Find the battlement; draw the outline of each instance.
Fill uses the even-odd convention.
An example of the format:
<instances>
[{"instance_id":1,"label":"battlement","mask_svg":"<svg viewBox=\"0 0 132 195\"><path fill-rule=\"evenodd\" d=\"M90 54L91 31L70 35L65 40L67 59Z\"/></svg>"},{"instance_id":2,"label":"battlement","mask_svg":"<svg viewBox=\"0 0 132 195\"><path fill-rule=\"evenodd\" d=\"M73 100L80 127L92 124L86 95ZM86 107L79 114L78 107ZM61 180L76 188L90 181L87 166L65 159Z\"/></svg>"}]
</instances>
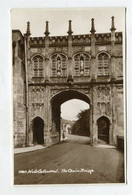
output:
<instances>
[{"instance_id":1,"label":"battlement","mask_svg":"<svg viewBox=\"0 0 132 195\"><path fill-rule=\"evenodd\" d=\"M45 45L45 37L30 37L30 46L33 47L39 45L40 47L44 47Z\"/></svg>"},{"instance_id":2,"label":"battlement","mask_svg":"<svg viewBox=\"0 0 132 195\"><path fill-rule=\"evenodd\" d=\"M111 42L111 33L97 33L99 34L95 34L95 44L98 45L109 45ZM115 35L115 44L122 44L122 32L116 32Z\"/></svg>"},{"instance_id":3,"label":"battlement","mask_svg":"<svg viewBox=\"0 0 132 195\"><path fill-rule=\"evenodd\" d=\"M73 35L72 38L72 44L73 46L82 45L84 46L89 45L90 47L91 43L91 34L84 34L82 35ZM68 36L53 36L49 37L49 45L50 47L61 46L67 46L68 44ZM111 33L98 33L96 34L95 35L95 44L98 45L110 45L111 43ZM40 47L45 47L45 37L31 37L30 40L30 46L33 47L39 46ZM122 32L116 32L115 35L115 44L122 44Z\"/></svg>"},{"instance_id":4,"label":"battlement","mask_svg":"<svg viewBox=\"0 0 132 195\"><path fill-rule=\"evenodd\" d=\"M68 42L68 36L52 36L54 37L50 37L49 44L49 46L53 47L58 45L61 46L67 46Z\"/></svg>"}]
</instances>

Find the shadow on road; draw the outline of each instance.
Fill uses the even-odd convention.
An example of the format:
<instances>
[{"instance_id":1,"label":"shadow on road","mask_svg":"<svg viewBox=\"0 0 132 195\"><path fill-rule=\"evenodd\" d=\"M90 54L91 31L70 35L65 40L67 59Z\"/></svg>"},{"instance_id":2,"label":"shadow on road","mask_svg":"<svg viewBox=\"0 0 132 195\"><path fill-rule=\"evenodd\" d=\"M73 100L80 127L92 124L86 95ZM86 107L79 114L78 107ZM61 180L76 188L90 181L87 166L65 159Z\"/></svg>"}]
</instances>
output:
<instances>
[{"instance_id":1,"label":"shadow on road","mask_svg":"<svg viewBox=\"0 0 132 195\"><path fill-rule=\"evenodd\" d=\"M90 144L90 137L75 135L67 134L64 140L62 140L62 144L64 142L76 143L81 144Z\"/></svg>"}]
</instances>

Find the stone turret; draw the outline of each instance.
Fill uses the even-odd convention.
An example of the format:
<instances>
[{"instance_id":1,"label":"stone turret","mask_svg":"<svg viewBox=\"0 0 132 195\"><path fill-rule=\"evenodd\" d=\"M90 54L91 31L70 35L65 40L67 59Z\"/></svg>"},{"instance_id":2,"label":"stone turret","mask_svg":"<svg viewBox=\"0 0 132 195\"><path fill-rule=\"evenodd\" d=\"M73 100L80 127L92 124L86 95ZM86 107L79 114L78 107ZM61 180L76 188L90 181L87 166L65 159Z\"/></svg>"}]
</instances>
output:
<instances>
[{"instance_id":1,"label":"stone turret","mask_svg":"<svg viewBox=\"0 0 132 195\"><path fill-rule=\"evenodd\" d=\"M114 16L112 16L111 19L112 19L111 22L111 30L110 28L111 32L111 79L114 80L116 79L116 74L115 59L115 29L116 31L114 20Z\"/></svg>"},{"instance_id":2,"label":"stone turret","mask_svg":"<svg viewBox=\"0 0 132 195\"><path fill-rule=\"evenodd\" d=\"M72 21L70 19L69 21L69 28L68 32L67 32L69 36L72 35L73 31L72 30L72 24L71 26Z\"/></svg>"},{"instance_id":3,"label":"stone turret","mask_svg":"<svg viewBox=\"0 0 132 195\"><path fill-rule=\"evenodd\" d=\"M116 30L114 22L114 16L110 17L112 18L111 27L110 31L111 29L111 43L113 47L115 43L115 30Z\"/></svg>"},{"instance_id":4,"label":"stone turret","mask_svg":"<svg viewBox=\"0 0 132 195\"><path fill-rule=\"evenodd\" d=\"M45 36L45 83L48 83L49 81L50 72L49 69L49 33L50 35L49 28L49 24L48 26L49 22L47 20L46 23L45 34L44 32Z\"/></svg>"},{"instance_id":5,"label":"stone turret","mask_svg":"<svg viewBox=\"0 0 132 195\"><path fill-rule=\"evenodd\" d=\"M95 31L96 33L94 22L94 18L92 18L91 21L91 32L90 30L91 34L91 80L95 80L95 78L97 75L95 71ZM96 69L97 71L97 68Z\"/></svg>"},{"instance_id":6,"label":"stone turret","mask_svg":"<svg viewBox=\"0 0 132 195\"><path fill-rule=\"evenodd\" d=\"M50 22L46 21L46 26L45 33L44 33L46 37L48 37L50 33L49 30L49 28L48 23Z\"/></svg>"},{"instance_id":7,"label":"stone turret","mask_svg":"<svg viewBox=\"0 0 132 195\"><path fill-rule=\"evenodd\" d=\"M27 25L27 30L25 36L26 44L26 48L27 52L26 50L27 60L29 59L30 61L30 34L31 36L30 27L30 23L28 20Z\"/></svg>"},{"instance_id":8,"label":"stone turret","mask_svg":"<svg viewBox=\"0 0 132 195\"><path fill-rule=\"evenodd\" d=\"M72 73L73 75L73 71L72 68L73 70L72 59L73 52L72 43L72 32L73 34L72 28L72 24L71 26L72 21L70 19L69 21L69 28L67 34L68 32L68 65L69 63L68 72L68 80L67 80L69 84L72 84L73 82L73 76Z\"/></svg>"},{"instance_id":9,"label":"stone turret","mask_svg":"<svg viewBox=\"0 0 132 195\"><path fill-rule=\"evenodd\" d=\"M49 36L50 32L49 31L49 27L48 23L50 22L46 21L46 26L45 31L44 35L45 33L45 45L46 51L45 55L47 58L48 52L48 50L47 50L49 46Z\"/></svg>"},{"instance_id":10,"label":"stone turret","mask_svg":"<svg viewBox=\"0 0 132 195\"><path fill-rule=\"evenodd\" d=\"M114 31L116 30L114 22L114 16L110 17L112 18L111 29L109 30Z\"/></svg>"},{"instance_id":11,"label":"stone turret","mask_svg":"<svg viewBox=\"0 0 132 195\"><path fill-rule=\"evenodd\" d=\"M30 30L30 22L28 20L27 24L27 28L26 35L29 36L31 35Z\"/></svg>"},{"instance_id":12,"label":"stone turret","mask_svg":"<svg viewBox=\"0 0 132 195\"><path fill-rule=\"evenodd\" d=\"M95 31L94 18L92 18L91 21L91 31L89 31L93 34L95 34L96 30Z\"/></svg>"}]
</instances>

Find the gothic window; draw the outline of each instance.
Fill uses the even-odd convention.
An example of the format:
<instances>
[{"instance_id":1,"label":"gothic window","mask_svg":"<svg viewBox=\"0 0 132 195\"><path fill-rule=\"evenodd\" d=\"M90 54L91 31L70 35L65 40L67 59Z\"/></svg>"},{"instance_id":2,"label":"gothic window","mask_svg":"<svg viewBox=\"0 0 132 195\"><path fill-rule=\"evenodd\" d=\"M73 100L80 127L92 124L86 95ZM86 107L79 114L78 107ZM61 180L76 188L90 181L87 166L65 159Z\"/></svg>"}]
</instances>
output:
<instances>
[{"instance_id":1,"label":"gothic window","mask_svg":"<svg viewBox=\"0 0 132 195\"><path fill-rule=\"evenodd\" d=\"M80 74L83 75L84 71L84 57L82 55L80 58Z\"/></svg>"},{"instance_id":2,"label":"gothic window","mask_svg":"<svg viewBox=\"0 0 132 195\"><path fill-rule=\"evenodd\" d=\"M75 66L74 67L75 76L79 76L81 75L85 76L89 76L90 72L89 70L90 66L90 56L87 54L83 53L81 54L80 52L78 55L77 53L74 57Z\"/></svg>"},{"instance_id":3,"label":"gothic window","mask_svg":"<svg viewBox=\"0 0 132 195\"><path fill-rule=\"evenodd\" d=\"M54 76L52 77L57 76L63 76L61 77L66 76L67 71L66 67L67 69L67 60L65 55L61 54L54 54L51 58L52 63L51 72L51 76Z\"/></svg>"},{"instance_id":4,"label":"gothic window","mask_svg":"<svg viewBox=\"0 0 132 195\"><path fill-rule=\"evenodd\" d=\"M61 73L61 60L59 56L57 58L57 74L60 75Z\"/></svg>"},{"instance_id":5,"label":"gothic window","mask_svg":"<svg viewBox=\"0 0 132 195\"><path fill-rule=\"evenodd\" d=\"M104 53L100 53L98 56L98 76L108 76L109 74L109 58L108 54Z\"/></svg>"},{"instance_id":6,"label":"gothic window","mask_svg":"<svg viewBox=\"0 0 132 195\"><path fill-rule=\"evenodd\" d=\"M77 54L74 59L75 59L75 68L74 66L75 72L75 76L80 76L80 54Z\"/></svg>"},{"instance_id":7,"label":"gothic window","mask_svg":"<svg viewBox=\"0 0 132 195\"><path fill-rule=\"evenodd\" d=\"M43 77L43 58L40 56L38 55L33 58L34 68L34 77Z\"/></svg>"}]
</instances>

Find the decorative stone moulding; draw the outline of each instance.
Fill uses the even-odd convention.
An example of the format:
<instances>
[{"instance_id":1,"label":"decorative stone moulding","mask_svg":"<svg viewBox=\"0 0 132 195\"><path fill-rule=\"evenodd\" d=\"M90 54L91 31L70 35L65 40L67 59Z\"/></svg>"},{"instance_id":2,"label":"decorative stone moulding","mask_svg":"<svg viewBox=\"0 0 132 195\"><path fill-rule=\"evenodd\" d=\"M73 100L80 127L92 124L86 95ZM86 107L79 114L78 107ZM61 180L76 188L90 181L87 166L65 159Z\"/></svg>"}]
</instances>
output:
<instances>
[{"instance_id":1,"label":"decorative stone moulding","mask_svg":"<svg viewBox=\"0 0 132 195\"><path fill-rule=\"evenodd\" d=\"M44 106L44 103L32 103L33 106Z\"/></svg>"},{"instance_id":2,"label":"decorative stone moulding","mask_svg":"<svg viewBox=\"0 0 132 195\"><path fill-rule=\"evenodd\" d=\"M44 88L42 87L34 87L30 90L34 92L39 91L39 92L44 91Z\"/></svg>"}]
</instances>

